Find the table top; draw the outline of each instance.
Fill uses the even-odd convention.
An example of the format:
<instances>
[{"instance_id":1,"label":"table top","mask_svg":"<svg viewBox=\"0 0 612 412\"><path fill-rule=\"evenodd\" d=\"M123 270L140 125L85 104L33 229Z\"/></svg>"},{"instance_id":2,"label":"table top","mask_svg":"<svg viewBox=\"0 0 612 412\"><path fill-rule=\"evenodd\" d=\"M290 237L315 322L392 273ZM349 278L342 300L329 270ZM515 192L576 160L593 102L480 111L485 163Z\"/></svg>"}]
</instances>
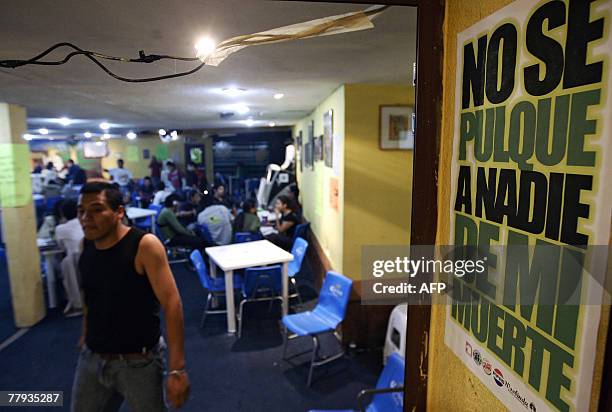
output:
<instances>
[{"instance_id":1,"label":"table top","mask_svg":"<svg viewBox=\"0 0 612 412\"><path fill-rule=\"evenodd\" d=\"M222 246L210 247L204 249L208 255L223 271L239 269L251 267L269 265L288 262L293 260L293 255L267 240L247 242Z\"/></svg>"},{"instance_id":2,"label":"table top","mask_svg":"<svg viewBox=\"0 0 612 412\"><path fill-rule=\"evenodd\" d=\"M268 222L272 222L276 220L276 213L268 211L269 210L262 210L257 212L258 218L259 216L260 221L264 221L264 217Z\"/></svg>"},{"instance_id":3,"label":"table top","mask_svg":"<svg viewBox=\"0 0 612 412\"><path fill-rule=\"evenodd\" d=\"M155 216L157 213L157 211L153 210L134 207L128 207L130 208L126 208L126 213L129 219L135 219L147 217L151 216Z\"/></svg>"}]
</instances>

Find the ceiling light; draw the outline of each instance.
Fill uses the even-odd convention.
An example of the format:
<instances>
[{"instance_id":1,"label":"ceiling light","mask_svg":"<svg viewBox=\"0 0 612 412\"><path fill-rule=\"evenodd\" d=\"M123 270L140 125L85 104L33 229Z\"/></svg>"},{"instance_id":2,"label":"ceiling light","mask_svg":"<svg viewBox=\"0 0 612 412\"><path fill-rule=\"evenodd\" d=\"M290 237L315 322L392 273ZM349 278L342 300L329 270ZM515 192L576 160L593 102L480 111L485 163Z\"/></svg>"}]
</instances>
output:
<instances>
[{"instance_id":1,"label":"ceiling light","mask_svg":"<svg viewBox=\"0 0 612 412\"><path fill-rule=\"evenodd\" d=\"M243 104L239 104L235 106L235 110L240 114L245 114L249 112L250 110L250 109L247 105Z\"/></svg>"},{"instance_id":2,"label":"ceiling light","mask_svg":"<svg viewBox=\"0 0 612 412\"><path fill-rule=\"evenodd\" d=\"M49 134L49 130L45 128L42 128L38 129L38 132L42 135L47 135Z\"/></svg>"},{"instance_id":3,"label":"ceiling light","mask_svg":"<svg viewBox=\"0 0 612 412\"><path fill-rule=\"evenodd\" d=\"M273 95L274 99L278 100L283 98L284 96L284 94L282 93L277 93Z\"/></svg>"},{"instance_id":4,"label":"ceiling light","mask_svg":"<svg viewBox=\"0 0 612 412\"><path fill-rule=\"evenodd\" d=\"M94 143L96 144L94 145L98 146L102 146L104 143L100 141L98 141Z\"/></svg>"},{"instance_id":5,"label":"ceiling light","mask_svg":"<svg viewBox=\"0 0 612 412\"><path fill-rule=\"evenodd\" d=\"M34 136L31 134L25 133L27 134L23 134L23 139L28 141L32 140Z\"/></svg>"},{"instance_id":6,"label":"ceiling light","mask_svg":"<svg viewBox=\"0 0 612 412\"><path fill-rule=\"evenodd\" d=\"M111 135L110 137L110 134L106 133L102 135L102 139L105 140L110 139Z\"/></svg>"},{"instance_id":7,"label":"ceiling light","mask_svg":"<svg viewBox=\"0 0 612 412\"><path fill-rule=\"evenodd\" d=\"M63 118L58 119L58 123L59 123L63 126L67 126L71 124L72 122L72 120L66 117L61 117Z\"/></svg>"},{"instance_id":8,"label":"ceiling light","mask_svg":"<svg viewBox=\"0 0 612 412\"><path fill-rule=\"evenodd\" d=\"M109 124L106 122L101 122L99 126L102 130L106 130L110 129L110 124Z\"/></svg>"},{"instance_id":9,"label":"ceiling light","mask_svg":"<svg viewBox=\"0 0 612 412\"><path fill-rule=\"evenodd\" d=\"M170 133L171 139L171 140L176 141L174 140L178 140L178 132L175 130Z\"/></svg>"},{"instance_id":10,"label":"ceiling light","mask_svg":"<svg viewBox=\"0 0 612 412\"><path fill-rule=\"evenodd\" d=\"M126 136L129 140L133 140L137 138L137 134L132 131L129 131L126 135Z\"/></svg>"},{"instance_id":11,"label":"ceiling light","mask_svg":"<svg viewBox=\"0 0 612 412\"><path fill-rule=\"evenodd\" d=\"M242 88L230 87L228 88L226 88L222 89L222 93L230 97L236 97L246 92L246 90Z\"/></svg>"},{"instance_id":12,"label":"ceiling light","mask_svg":"<svg viewBox=\"0 0 612 412\"><path fill-rule=\"evenodd\" d=\"M251 118L250 118L246 120L245 119L244 123L246 126L251 127L254 125L255 121Z\"/></svg>"},{"instance_id":13,"label":"ceiling light","mask_svg":"<svg viewBox=\"0 0 612 412\"><path fill-rule=\"evenodd\" d=\"M276 123L274 122L269 122L268 125L270 127L275 127L276 125Z\"/></svg>"},{"instance_id":14,"label":"ceiling light","mask_svg":"<svg viewBox=\"0 0 612 412\"><path fill-rule=\"evenodd\" d=\"M86 138L90 138L92 137L92 133L88 131L84 133L84 137Z\"/></svg>"},{"instance_id":15,"label":"ceiling light","mask_svg":"<svg viewBox=\"0 0 612 412\"><path fill-rule=\"evenodd\" d=\"M208 37L203 37L198 39L195 45L196 55L200 59L204 59L215 51L216 47L216 43L212 38Z\"/></svg>"},{"instance_id":16,"label":"ceiling light","mask_svg":"<svg viewBox=\"0 0 612 412\"><path fill-rule=\"evenodd\" d=\"M165 129L159 129L158 132L160 136L165 136L167 133Z\"/></svg>"}]
</instances>

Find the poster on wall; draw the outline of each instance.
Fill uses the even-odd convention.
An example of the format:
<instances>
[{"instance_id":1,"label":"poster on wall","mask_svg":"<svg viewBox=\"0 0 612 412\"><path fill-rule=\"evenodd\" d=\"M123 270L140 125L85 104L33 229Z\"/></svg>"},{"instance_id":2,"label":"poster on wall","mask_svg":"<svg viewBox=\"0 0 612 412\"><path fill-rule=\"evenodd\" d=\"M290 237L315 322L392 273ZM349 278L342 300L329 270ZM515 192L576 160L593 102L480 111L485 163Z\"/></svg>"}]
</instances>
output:
<instances>
[{"instance_id":1,"label":"poster on wall","mask_svg":"<svg viewBox=\"0 0 612 412\"><path fill-rule=\"evenodd\" d=\"M456 246L475 245L479 247L462 251L488 260L484 273L452 278L445 322L445 343L466 366L510 411L589 411L602 300L610 297L604 288L612 202L612 185L604 182L612 173L612 72L609 61L612 2L518 0L458 34L453 149L451 168L450 243Z\"/></svg>"},{"instance_id":2,"label":"poster on wall","mask_svg":"<svg viewBox=\"0 0 612 412\"><path fill-rule=\"evenodd\" d=\"M324 113L323 119L324 141L324 161L326 167L333 167L333 111L331 109Z\"/></svg>"},{"instance_id":3,"label":"poster on wall","mask_svg":"<svg viewBox=\"0 0 612 412\"><path fill-rule=\"evenodd\" d=\"M315 137L314 144L314 160L317 161L322 161L323 159L323 150L322 146L323 140L323 136L321 135L322 136Z\"/></svg>"}]
</instances>

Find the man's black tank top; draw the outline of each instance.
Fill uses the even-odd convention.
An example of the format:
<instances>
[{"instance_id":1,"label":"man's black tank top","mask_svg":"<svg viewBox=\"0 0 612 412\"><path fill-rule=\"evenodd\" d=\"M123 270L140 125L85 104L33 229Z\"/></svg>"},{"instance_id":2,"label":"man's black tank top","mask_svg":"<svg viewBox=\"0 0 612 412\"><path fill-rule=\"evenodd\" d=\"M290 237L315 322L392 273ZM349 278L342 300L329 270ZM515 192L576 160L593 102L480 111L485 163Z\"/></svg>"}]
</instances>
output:
<instances>
[{"instance_id":1,"label":"man's black tank top","mask_svg":"<svg viewBox=\"0 0 612 412\"><path fill-rule=\"evenodd\" d=\"M81 275L85 301L87 307L86 344L93 352L122 354L141 352L152 348L159 342L160 332L159 304L146 274L140 275L135 268L135 260L140 242L145 232L132 227L126 235L109 249L96 249L93 241L84 240L84 248L79 261L79 268Z\"/></svg>"}]
</instances>

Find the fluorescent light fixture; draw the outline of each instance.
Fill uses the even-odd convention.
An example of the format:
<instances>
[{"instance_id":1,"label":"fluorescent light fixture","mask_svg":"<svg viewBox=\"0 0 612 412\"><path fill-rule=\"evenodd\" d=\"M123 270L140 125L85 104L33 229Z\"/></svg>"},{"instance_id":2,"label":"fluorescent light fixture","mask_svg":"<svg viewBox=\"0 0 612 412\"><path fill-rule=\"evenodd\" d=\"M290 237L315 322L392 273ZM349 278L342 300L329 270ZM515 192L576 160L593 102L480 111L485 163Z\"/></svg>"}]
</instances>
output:
<instances>
[{"instance_id":1,"label":"fluorescent light fixture","mask_svg":"<svg viewBox=\"0 0 612 412\"><path fill-rule=\"evenodd\" d=\"M126 136L129 140L133 140L137 138L137 134L135 132L131 131L129 131L126 135Z\"/></svg>"},{"instance_id":2,"label":"fluorescent light fixture","mask_svg":"<svg viewBox=\"0 0 612 412\"><path fill-rule=\"evenodd\" d=\"M274 99L279 100L283 98L284 96L284 94L282 93L277 93L273 95Z\"/></svg>"},{"instance_id":3,"label":"fluorescent light fixture","mask_svg":"<svg viewBox=\"0 0 612 412\"><path fill-rule=\"evenodd\" d=\"M110 124L106 122L101 122L99 126L102 130L106 130L110 129Z\"/></svg>"},{"instance_id":4,"label":"fluorescent light fixture","mask_svg":"<svg viewBox=\"0 0 612 412\"><path fill-rule=\"evenodd\" d=\"M28 141L32 140L34 136L31 134L26 133L22 135L23 139Z\"/></svg>"},{"instance_id":5,"label":"fluorescent light fixture","mask_svg":"<svg viewBox=\"0 0 612 412\"><path fill-rule=\"evenodd\" d=\"M242 122L246 125L246 126L251 127L254 125L255 121L251 118L248 119Z\"/></svg>"},{"instance_id":6,"label":"fluorescent light fixture","mask_svg":"<svg viewBox=\"0 0 612 412\"><path fill-rule=\"evenodd\" d=\"M276 125L276 123L274 122L269 122L268 125L270 127L275 127Z\"/></svg>"},{"instance_id":7,"label":"fluorescent light fixture","mask_svg":"<svg viewBox=\"0 0 612 412\"><path fill-rule=\"evenodd\" d=\"M246 90L242 88L232 87L227 87L229 88L224 88L220 91L224 94L230 97L236 97L246 92Z\"/></svg>"},{"instance_id":8,"label":"fluorescent light fixture","mask_svg":"<svg viewBox=\"0 0 612 412\"><path fill-rule=\"evenodd\" d=\"M207 36L205 37L200 37L195 44L196 56L201 59L205 58L211 54L216 50L216 44L214 40Z\"/></svg>"},{"instance_id":9,"label":"fluorescent light fixture","mask_svg":"<svg viewBox=\"0 0 612 412\"><path fill-rule=\"evenodd\" d=\"M66 117L61 117L57 122L63 126L67 126L71 124L72 122L72 120Z\"/></svg>"},{"instance_id":10,"label":"fluorescent light fixture","mask_svg":"<svg viewBox=\"0 0 612 412\"><path fill-rule=\"evenodd\" d=\"M165 129L159 129L158 132L160 136L165 136L167 133Z\"/></svg>"},{"instance_id":11,"label":"fluorescent light fixture","mask_svg":"<svg viewBox=\"0 0 612 412\"><path fill-rule=\"evenodd\" d=\"M102 135L102 139L105 140L110 139L111 135L110 137L110 134L106 133Z\"/></svg>"},{"instance_id":12,"label":"fluorescent light fixture","mask_svg":"<svg viewBox=\"0 0 612 412\"><path fill-rule=\"evenodd\" d=\"M247 105L243 104L239 104L235 106L235 109L238 114L245 114L249 112L250 110L250 109Z\"/></svg>"},{"instance_id":13,"label":"fluorescent light fixture","mask_svg":"<svg viewBox=\"0 0 612 412\"><path fill-rule=\"evenodd\" d=\"M47 135L49 134L49 130L45 128L40 128L39 130L38 128L38 133L42 135Z\"/></svg>"},{"instance_id":14,"label":"fluorescent light fixture","mask_svg":"<svg viewBox=\"0 0 612 412\"><path fill-rule=\"evenodd\" d=\"M84 133L84 137L86 138L90 138L92 137L92 133L88 131Z\"/></svg>"}]
</instances>

